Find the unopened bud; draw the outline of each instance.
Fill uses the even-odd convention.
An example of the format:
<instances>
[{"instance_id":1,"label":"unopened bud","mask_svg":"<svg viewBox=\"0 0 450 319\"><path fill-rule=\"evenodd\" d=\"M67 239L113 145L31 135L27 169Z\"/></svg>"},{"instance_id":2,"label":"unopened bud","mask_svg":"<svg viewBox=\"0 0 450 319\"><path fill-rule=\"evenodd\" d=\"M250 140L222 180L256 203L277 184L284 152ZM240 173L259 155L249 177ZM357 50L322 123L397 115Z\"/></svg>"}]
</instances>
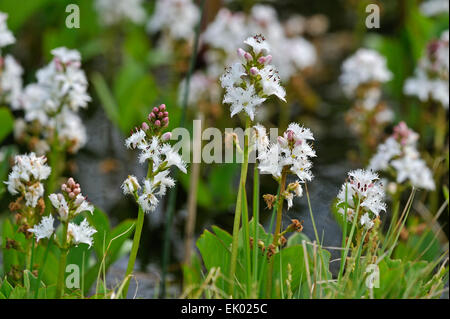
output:
<instances>
[{"instance_id":1,"label":"unopened bud","mask_svg":"<svg viewBox=\"0 0 450 319\"><path fill-rule=\"evenodd\" d=\"M162 141L167 141L171 139L172 135L172 133L171 132L168 132L164 133L161 137Z\"/></svg>"},{"instance_id":2,"label":"unopened bud","mask_svg":"<svg viewBox=\"0 0 450 319\"><path fill-rule=\"evenodd\" d=\"M252 67L251 69L250 67L250 74L254 76L256 76L259 72L257 71L259 71L256 67Z\"/></svg>"},{"instance_id":3,"label":"unopened bud","mask_svg":"<svg viewBox=\"0 0 450 319\"><path fill-rule=\"evenodd\" d=\"M161 111L165 111L166 107L166 105L165 104L161 104L159 107L160 112Z\"/></svg>"},{"instance_id":4,"label":"unopened bud","mask_svg":"<svg viewBox=\"0 0 450 319\"><path fill-rule=\"evenodd\" d=\"M161 124L160 120L156 120L155 122L155 126L160 127L161 125Z\"/></svg>"},{"instance_id":5,"label":"unopened bud","mask_svg":"<svg viewBox=\"0 0 450 319\"><path fill-rule=\"evenodd\" d=\"M149 125L145 122L143 122L141 126L144 131L147 131L149 129Z\"/></svg>"}]
</instances>

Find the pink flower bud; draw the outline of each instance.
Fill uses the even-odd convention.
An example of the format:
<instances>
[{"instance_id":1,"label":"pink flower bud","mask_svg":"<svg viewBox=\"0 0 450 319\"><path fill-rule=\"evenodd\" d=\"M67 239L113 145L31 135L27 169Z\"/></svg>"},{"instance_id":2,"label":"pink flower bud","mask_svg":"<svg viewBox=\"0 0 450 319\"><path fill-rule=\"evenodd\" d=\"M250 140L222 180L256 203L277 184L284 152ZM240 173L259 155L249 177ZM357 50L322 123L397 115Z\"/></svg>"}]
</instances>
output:
<instances>
[{"instance_id":1,"label":"pink flower bud","mask_svg":"<svg viewBox=\"0 0 450 319\"><path fill-rule=\"evenodd\" d=\"M251 53L250 55L248 52L245 52L244 57L247 61L251 61L252 59Z\"/></svg>"},{"instance_id":2,"label":"pink flower bud","mask_svg":"<svg viewBox=\"0 0 450 319\"><path fill-rule=\"evenodd\" d=\"M155 113L151 112L150 114L149 112L148 119L150 121L155 117Z\"/></svg>"},{"instance_id":3,"label":"pink flower bud","mask_svg":"<svg viewBox=\"0 0 450 319\"><path fill-rule=\"evenodd\" d=\"M141 126L144 131L147 131L149 129L149 125L145 122L143 122Z\"/></svg>"},{"instance_id":4,"label":"pink flower bud","mask_svg":"<svg viewBox=\"0 0 450 319\"><path fill-rule=\"evenodd\" d=\"M167 132L163 134L161 138L163 141L167 141L171 139L172 135L172 133L171 132Z\"/></svg>"},{"instance_id":5,"label":"pink flower bud","mask_svg":"<svg viewBox=\"0 0 450 319\"><path fill-rule=\"evenodd\" d=\"M76 196L74 192L70 192L68 195L70 199L76 198L74 197Z\"/></svg>"},{"instance_id":6,"label":"pink flower bud","mask_svg":"<svg viewBox=\"0 0 450 319\"><path fill-rule=\"evenodd\" d=\"M250 74L254 76L256 76L259 72L257 71L259 71L256 67L252 67L251 69L250 67Z\"/></svg>"},{"instance_id":7,"label":"pink flower bud","mask_svg":"<svg viewBox=\"0 0 450 319\"><path fill-rule=\"evenodd\" d=\"M163 113L164 115L164 117L168 117L169 113L167 111Z\"/></svg>"},{"instance_id":8,"label":"pink flower bud","mask_svg":"<svg viewBox=\"0 0 450 319\"><path fill-rule=\"evenodd\" d=\"M246 51L241 48L238 48L237 51L238 56L240 57L244 57L245 53L247 53Z\"/></svg>"},{"instance_id":9,"label":"pink flower bud","mask_svg":"<svg viewBox=\"0 0 450 319\"><path fill-rule=\"evenodd\" d=\"M158 114L158 118L162 118L164 116L163 112L159 112Z\"/></svg>"},{"instance_id":10,"label":"pink flower bud","mask_svg":"<svg viewBox=\"0 0 450 319\"><path fill-rule=\"evenodd\" d=\"M288 130L285 135L285 139L286 137L288 141L293 141L294 137L294 132L290 130Z\"/></svg>"},{"instance_id":11,"label":"pink flower bud","mask_svg":"<svg viewBox=\"0 0 450 319\"><path fill-rule=\"evenodd\" d=\"M166 105L165 104L161 104L159 107L160 112L161 111L165 111L166 107Z\"/></svg>"},{"instance_id":12,"label":"pink flower bud","mask_svg":"<svg viewBox=\"0 0 450 319\"><path fill-rule=\"evenodd\" d=\"M75 182L73 178L71 177L70 177L67 182L67 185L71 188L75 186Z\"/></svg>"},{"instance_id":13,"label":"pink flower bud","mask_svg":"<svg viewBox=\"0 0 450 319\"><path fill-rule=\"evenodd\" d=\"M154 124L155 124L155 126L159 127L161 124L160 120L156 120Z\"/></svg>"},{"instance_id":14,"label":"pink flower bud","mask_svg":"<svg viewBox=\"0 0 450 319\"><path fill-rule=\"evenodd\" d=\"M269 64L272 60L272 56L271 55L267 55L265 58L265 64Z\"/></svg>"},{"instance_id":15,"label":"pink flower bud","mask_svg":"<svg viewBox=\"0 0 450 319\"><path fill-rule=\"evenodd\" d=\"M156 106L155 108L154 106L153 111L155 113L159 112L159 110Z\"/></svg>"},{"instance_id":16,"label":"pink flower bud","mask_svg":"<svg viewBox=\"0 0 450 319\"><path fill-rule=\"evenodd\" d=\"M81 193L81 189L79 188L75 188L73 191L74 194L77 195Z\"/></svg>"},{"instance_id":17,"label":"pink flower bud","mask_svg":"<svg viewBox=\"0 0 450 319\"><path fill-rule=\"evenodd\" d=\"M167 124L169 122L169 118L168 117L164 117L163 120L163 122Z\"/></svg>"},{"instance_id":18,"label":"pink flower bud","mask_svg":"<svg viewBox=\"0 0 450 319\"><path fill-rule=\"evenodd\" d=\"M66 184L62 184L61 187L61 189L62 191L66 191L67 187L67 185Z\"/></svg>"},{"instance_id":19,"label":"pink flower bud","mask_svg":"<svg viewBox=\"0 0 450 319\"><path fill-rule=\"evenodd\" d=\"M263 56L261 56L258 60L259 63L264 64L265 64L266 58Z\"/></svg>"}]
</instances>

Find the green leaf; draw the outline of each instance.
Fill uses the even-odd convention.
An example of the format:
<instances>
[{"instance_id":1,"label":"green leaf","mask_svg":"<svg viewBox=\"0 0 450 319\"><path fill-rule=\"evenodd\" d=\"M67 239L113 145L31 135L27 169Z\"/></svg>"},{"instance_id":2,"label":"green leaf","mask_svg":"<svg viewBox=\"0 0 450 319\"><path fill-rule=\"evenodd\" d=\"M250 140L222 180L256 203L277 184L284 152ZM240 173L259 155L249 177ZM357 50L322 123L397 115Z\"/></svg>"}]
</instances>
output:
<instances>
[{"instance_id":1,"label":"green leaf","mask_svg":"<svg viewBox=\"0 0 450 319\"><path fill-rule=\"evenodd\" d=\"M0 107L0 142L6 137L13 131L14 123L14 118L9 109L5 107Z\"/></svg>"},{"instance_id":2,"label":"green leaf","mask_svg":"<svg viewBox=\"0 0 450 319\"><path fill-rule=\"evenodd\" d=\"M120 125L118 108L116 101L109 88L103 76L99 72L94 72L91 77L91 81L105 111L110 121L120 128L122 127Z\"/></svg>"},{"instance_id":3,"label":"green leaf","mask_svg":"<svg viewBox=\"0 0 450 319\"><path fill-rule=\"evenodd\" d=\"M13 290L13 288L9 282L8 281L6 277L5 277L3 281L2 280L2 285L0 287L0 291L4 296L9 297L9 296Z\"/></svg>"}]
</instances>

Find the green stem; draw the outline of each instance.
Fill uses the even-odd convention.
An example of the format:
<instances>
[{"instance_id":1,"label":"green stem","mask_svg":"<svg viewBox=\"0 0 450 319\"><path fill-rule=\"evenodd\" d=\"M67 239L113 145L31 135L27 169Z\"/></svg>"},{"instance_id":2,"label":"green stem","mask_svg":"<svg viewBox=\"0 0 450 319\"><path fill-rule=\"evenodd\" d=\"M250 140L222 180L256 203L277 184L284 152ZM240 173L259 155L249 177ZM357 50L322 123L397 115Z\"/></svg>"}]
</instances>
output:
<instances>
[{"instance_id":1,"label":"green stem","mask_svg":"<svg viewBox=\"0 0 450 319\"><path fill-rule=\"evenodd\" d=\"M356 226L358 218L360 205L360 199L359 197L357 205L356 212L354 213L352 226L349 237L347 240L347 242L344 253L344 258L342 261L343 265L341 266L345 269L346 260L350 246L351 242L352 242L353 236Z\"/></svg>"},{"instance_id":2,"label":"green stem","mask_svg":"<svg viewBox=\"0 0 450 319\"><path fill-rule=\"evenodd\" d=\"M244 156L243 163L241 167L241 172L239 186L238 194L235 211L234 223L233 228L232 247L229 278L230 280L229 291L229 295L232 296L234 287L234 281L236 268L238 249L238 245L240 222L241 217L242 203L243 191L245 188L247 174L248 164L248 134L245 134L244 149ZM250 118L247 117L246 124L246 128L245 132L247 132L250 127Z\"/></svg>"},{"instance_id":3,"label":"green stem","mask_svg":"<svg viewBox=\"0 0 450 319\"><path fill-rule=\"evenodd\" d=\"M346 183L345 194L344 213L343 231L342 238L341 247L345 247L345 242L347 235L347 228L348 224L347 220L348 202L348 186ZM346 256L344 255L344 251L343 249L341 253L341 257L340 268L338 278L338 283L342 276L344 268L344 263L343 261Z\"/></svg>"},{"instance_id":4,"label":"green stem","mask_svg":"<svg viewBox=\"0 0 450 319\"><path fill-rule=\"evenodd\" d=\"M34 238L30 239L32 240L31 257L30 256L29 269L31 273L33 270L33 263L35 248L35 243Z\"/></svg>"},{"instance_id":5,"label":"green stem","mask_svg":"<svg viewBox=\"0 0 450 319\"><path fill-rule=\"evenodd\" d=\"M249 222L248 213L247 200L246 191L243 187L243 191L242 210L242 219L244 238L245 243L244 244L244 248L246 260L246 266L247 288L247 298L250 298L252 288L251 257L250 243L249 228Z\"/></svg>"},{"instance_id":6,"label":"green stem","mask_svg":"<svg viewBox=\"0 0 450 319\"><path fill-rule=\"evenodd\" d=\"M67 255L68 251L67 244L67 239L68 221L64 222L63 221L62 243L60 252L60 256L58 273L56 289L56 298L58 299L62 298L64 291L64 278L66 263Z\"/></svg>"},{"instance_id":7,"label":"green stem","mask_svg":"<svg viewBox=\"0 0 450 319\"><path fill-rule=\"evenodd\" d=\"M141 235L144 222L145 213L139 205L138 216L136 223L136 227L133 240L132 248L129 259L126 271L125 276L126 283L123 290L123 297L126 298L127 296L130 280L129 276L132 274L134 267L135 263L140 242Z\"/></svg>"},{"instance_id":8,"label":"green stem","mask_svg":"<svg viewBox=\"0 0 450 319\"><path fill-rule=\"evenodd\" d=\"M254 176L253 189L253 216L254 228L253 235L254 233L253 248L253 279L256 284L258 276L258 247L259 233L258 235L259 227L259 173L257 164L255 163L254 167L254 171L253 178Z\"/></svg>"},{"instance_id":9,"label":"green stem","mask_svg":"<svg viewBox=\"0 0 450 319\"><path fill-rule=\"evenodd\" d=\"M44 272L45 264L47 259L48 253L50 249L52 242L52 237L50 237L46 249L44 253L42 264L40 268L39 270L38 268L38 274L36 287L35 292L34 299L37 299L38 297L38 293L41 280L43 272Z\"/></svg>"},{"instance_id":10,"label":"green stem","mask_svg":"<svg viewBox=\"0 0 450 319\"><path fill-rule=\"evenodd\" d=\"M278 204L277 211L276 226L274 235L273 239L273 243L274 247L277 247L281 229L283 204L284 203L283 194L284 190L285 192L285 187L287 174L287 170L283 169L281 177L279 197L277 198ZM272 294L272 282L274 262L273 258L269 260L268 284L267 289L267 293L266 298L270 298Z\"/></svg>"}]
</instances>

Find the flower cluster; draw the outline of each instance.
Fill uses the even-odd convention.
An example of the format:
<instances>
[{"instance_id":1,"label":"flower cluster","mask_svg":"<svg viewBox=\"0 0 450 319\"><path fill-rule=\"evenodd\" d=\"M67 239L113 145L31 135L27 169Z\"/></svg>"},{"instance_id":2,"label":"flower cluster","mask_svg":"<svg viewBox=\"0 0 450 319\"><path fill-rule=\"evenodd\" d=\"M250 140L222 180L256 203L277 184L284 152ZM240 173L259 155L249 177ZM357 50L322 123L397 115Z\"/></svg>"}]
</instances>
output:
<instances>
[{"instance_id":1,"label":"flower cluster","mask_svg":"<svg viewBox=\"0 0 450 319\"><path fill-rule=\"evenodd\" d=\"M434 190L435 186L431 170L427 166L424 160L420 159L420 154L417 149L417 142L419 135L407 127L405 123L401 122L394 128L393 133L386 141L378 146L377 152L370 161L369 165L369 169L386 173L388 174L394 172L394 176L392 176L398 184L408 181L412 186L429 190Z\"/></svg>"},{"instance_id":2,"label":"flower cluster","mask_svg":"<svg viewBox=\"0 0 450 319\"><path fill-rule=\"evenodd\" d=\"M420 8L421 12L426 16L435 16L443 13L447 13L448 15L449 9L449 1L445 0L429 0L421 3Z\"/></svg>"},{"instance_id":3,"label":"flower cluster","mask_svg":"<svg viewBox=\"0 0 450 319\"><path fill-rule=\"evenodd\" d=\"M59 143L65 146L69 152L76 153L86 142L86 132L81 120L77 113L80 108L86 108L88 103L91 99L87 92L87 79L84 72L81 68L81 57L78 51L61 47L51 51L54 57L49 64L37 72L37 83L33 83L26 86L20 98L22 107L25 114L24 119L17 119L15 134L18 139L29 140L31 145L38 154L45 154L49 149L49 145L56 137Z\"/></svg>"},{"instance_id":4,"label":"flower cluster","mask_svg":"<svg viewBox=\"0 0 450 319\"><path fill-rule=\"evenodd\" d=\"M357 134L362 136L367 144L372 147L376 146L377 142L385 126L393 120L393 113L381 99L382 94L381 89L381 84L388 81L392 78L392 74L387 68L385 58L375 51L363 48L358 50L355 54L345 60L342 66L342 73L339 80L347 97L355 99L354 106L347 112L346 119L349 123L352 130Z\"/></svg>"},{"instance_id":5,"label":"flower cluster","mask_svg":"<svg viewBox=\"0 0 450 319\"><path fill-rule=\"evenodd\" d=\"M418 66L415 71L415 76L406 80L404 87L404 94L416 96L422 101L432 100L441 103L447 110L449 106L449 30L442 32L440 39L434 40L429 43L427 49L426 54L420 61Z\"/></svg>"},{"instance_id":6,"label":"flower cluster","mask_svg":"<svg viewBox=\"0 0 450 319\"><path fill-rule=\"evenodd\" d=\"M2 49L1 48L14 43L15 42L15 38L11 31L8 28L6 22L8 16L6 13L0 12L0 50Z\"/></svg>"},{"instance_id":7,"label":"flower cluster","mask_svg":"<svg viewBox=\"0 0 450 319\"><path fill-rule=\"evenodd\" d=\"M0 104L5 103L11 106L12 109L17 109L19 106L19 100L22 90L22 77L23 69L11 55L2 56L2 47L15 43L15 38L7 26L6 22L8 15L4 13L0 12Z\"/></svg>"},{"instance_id":8,"label":"flower cluster","mask_svg":"<svg viewBox=\"0 0 450 319\"><path fill-rule=\"evenodd\" d=\"M126 1L120 0L96 0L94 5L96 10L99 15L100 21L103 25L108 26L118 24L124 21L129 20L135 23L139 24L144 22L146 15L144 8L142 6L143 0L130 0Z\"/></svg>"},{"instance_id":9,"label":"flower cluster","mask_svg":"<svg viewBox=\"0 0 450 319\"><path fill-rule=\"evenodd\" d=\"M296 123L291 123L288 127L283 136L279 136L276 143L270 143L265 133L259 125L255 126L256 136L256 142L258 153L259 169L261 173L270 174L279 181L283 173L296 175L298 180L289 184L281 195L288 203L288 209L292 206L294 196L301 198L303 191L300 184L313 179L311 158L316 156L315 152L312 147L307 141L314 140L313 135L309 129L303 127ZM266 201L270 207L269 201Z\"/></svg>"},{"instance_id":10,"label":"flower cluster","mask_svg":"<svg viewBox=\"0 0 450 319\"><path fill-rule=\"evenodd\" d=\"M189 86L189 92L187 104L189 106L198 108L203 111L207 112L212 110L210 108L211 104L217 104L220 100L221 95L222 91L216 79L207 75L201 71L197 71L191 75ZM186 86L186 78L179 85L178 95L178 99L179 105L182 105L182 100L183 102ZM206 103L205 107L202 106Z\"/></svg>"},{"instance_id":11,"label":"flower cluster","mask_svg":"<svg viewBox=\"0 0 450 319\"><path fill-rule=\"evenodd\" d=\"M129 194L133 195L140 206L145 212L150 212L155 210L159 202L158 196L160 197L165 195L167 190L175 185L175 181L169 176L171 166L175 166L186 174L186 164L182 159L179 153L167 142L171 136L171 132L162 133L163 129L168 125L169 119L169 115L164 104L154 108L148 117L148 122L142 123L141 128L136 128L130 137L126 139L125 144L129 149L140 149L139 162L142 163L148 162L148 172L147 177L143 181L143 186L140 185L136 177L130 176L122 183L122 190L125 195Z\"/></svg>"},{"instance_id":12,"label":"flower cluster","mask_svg":"<svg viewBox=\"0 0 450 319\"><path fill-rule=\"evenodd\" d=\"M199 10L192 0L158 0L156 3L154 12L147 25L147 28L151 33L162 32L163 34L162 40L164 44L169 45L170 41L176 40L192 41L194 36L194 30L199 20L200 14Z\"/></svg>"},{"instance_id":13,"label":"flower cluster","mask_svg":"<svg viewBox=\"0 0 450 319\"><path fill-rule=\"evenodd\" d=\"M276 11L271 6L261 5L253 6L249 15L239 12L233 13L225 8L221 9L216 16L215 20L211 23L202 35L202 40L208 47L206 54L208 69L207 73L211 76L218 77L224 65L229 65L233 62L229 58L242 41L253 34L264 34L271 45L271 50L274 57L274 63L277 65L281 79L285 82L298 71L309 67L315 64L317 59L317 54L314 46L296 32L292 32L292 20L284 25L279 21ZM299 22L297 18L297 27Z\"/></svg>"},{"instance_id":14,"label":"flower cluster","mask_svg":"<svg viewBox=\"0 0 450 319\"><path fill-rule=\"evenodd\" d=\"M226 91L223 102L231 105L231 117L244 110L252 120L254 119L256 107L262 103L269 97L273 95L284 101L286 93L281 84L278 72L274 66L270 64L272 56L268 54L270 50L269 46L265 39L262 35L256 35L245 40L244 43L250 47L250 53L240 48L238 50L238 55L242 62L233 63L220 78L221 84Z\"/></svg>"},{"instance_id":15,"label":"flower cluster","mask_svg":"<svg viewBox=\"0 0 450 319\"><path fill-rule=\"evenodd\" d=\"M10 174L9 174L7 182L4 183L8 185L8 191L13 195L21 195L25 200L25 206L33 208L37 206L38 200L44 195L44 187L41 182L42 181L47 179L51 172L51 168L46 163L47 160L45 156L37 157L34 152L27 155L19 155L15 157L15 163Z\"/></svg>"},{"instance_id":16,"label":"flower cluster","mask_svg":"<svg viewBox=\"0 0 450 319\"><path fill-rule=\"evenodd\" d=\"M93 235L97 231L91 227L85 218L79 225L74 222L74 218L83 212L88 212L93 213L94 207L88 202L86 197L82 195L80 186L73 178L69 178L66 183L62 184L61 189L62 193L54 194L50 194L49 197L50 201L56 212L58 219L65 225L67 225L67 234L66 243L69 245L77 245L81 243L85 243L92 247L93 241ZM44 238L49 238L55 233L54 220L53 215L49 215L42 218L41 222L27 231L34 233L37 241Z\"/></svg>"},{"instance_id":17,"label":"flower cluster","mask_svg":"<svg viewBox=\"0 0 450 319\"><path fill-rule=\"evenodd\" d=\"M357 51L350 57L345 60L342 66L342 73L339 79L344 91L348 97L355 97L359 88L365 85L377 85L389 81L392 77L392 73L387 68L385 58L375 51L363 48Z\"/></svg>"},{"instance_id":18,"label":"flower cluster","mask_svg":"<svg viewBox=\"0 0 450 319\"><path fill-rule=\"evenodd\" d=\"M338 212L343 216L347 216L347 221L353 222L356 217L359 224L367 229L371 229L375 224L375 220L379 218L379 213L386 210L386 205L384 201L385 194L383 186L377 174L371 171L368 171L361 169L348 172L349 180L343 184L341 189L337 196L338 200L337 202ZM347 212L345 212L345 207L347 208Z\"/></svg>"}]
</instances>

